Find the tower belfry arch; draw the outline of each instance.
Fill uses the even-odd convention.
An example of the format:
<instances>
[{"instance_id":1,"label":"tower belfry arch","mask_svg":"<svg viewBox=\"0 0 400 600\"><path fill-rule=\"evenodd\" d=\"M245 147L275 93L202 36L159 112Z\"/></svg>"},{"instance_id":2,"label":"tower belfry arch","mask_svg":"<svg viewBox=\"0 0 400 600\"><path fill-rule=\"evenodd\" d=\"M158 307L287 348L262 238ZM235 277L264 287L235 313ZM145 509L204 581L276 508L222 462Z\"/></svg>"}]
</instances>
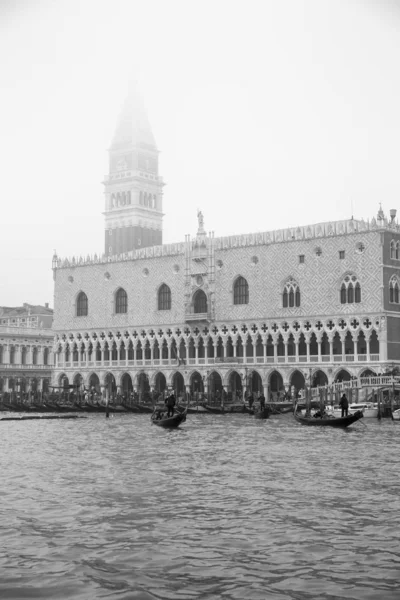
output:
<instances>
[{"instance_id":1,"label":"tower belfry arch","mask_svg":"<svg viewBox=\"0 0 400 600\"><path fill-rule=\"evenodd\" d=\"M162 244L162 193L164 182L158 172L158 158L159 154L142 99L136 85L131 83L128 94L121 111L109 151L109 172L104 182L105 190L105 254L109 256L123 253L140 248Z\"/></svg>"}]
</instances>

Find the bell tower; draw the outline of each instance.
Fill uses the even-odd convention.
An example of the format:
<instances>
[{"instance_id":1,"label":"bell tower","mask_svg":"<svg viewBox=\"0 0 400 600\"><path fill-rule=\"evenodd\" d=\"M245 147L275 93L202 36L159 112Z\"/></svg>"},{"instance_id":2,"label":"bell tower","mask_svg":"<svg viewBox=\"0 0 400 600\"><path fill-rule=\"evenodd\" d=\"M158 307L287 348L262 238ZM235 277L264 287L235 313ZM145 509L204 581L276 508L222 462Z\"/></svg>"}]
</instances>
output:
<instances>
[{"instance_id":1,"label":"bell tower","mask_svg":"<svg viewBox=\"0 0 400 600\"><path fill-rule=\"evenodd\" d=\"M123 106L109 151L109 173L104 181L105 191L105 252L107 256L128 252L134 249L162 244L162 192L164 184L161 176L158 175L158 151L145 109L136 86L131 84L128 95Z\"/></svg>"}]
</instances>

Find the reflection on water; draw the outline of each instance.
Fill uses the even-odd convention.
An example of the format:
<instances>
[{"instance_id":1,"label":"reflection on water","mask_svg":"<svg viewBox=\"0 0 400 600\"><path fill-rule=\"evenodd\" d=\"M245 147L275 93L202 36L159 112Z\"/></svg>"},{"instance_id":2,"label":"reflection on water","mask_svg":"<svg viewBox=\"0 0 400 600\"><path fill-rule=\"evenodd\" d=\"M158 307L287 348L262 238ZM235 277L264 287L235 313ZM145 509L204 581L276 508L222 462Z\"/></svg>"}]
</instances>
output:
<instances>
[{"instance_id":1,"label":"reflection on water","mask_svg":"<svg viewBox=\"0 0 400 600\"><path fill-rule=\"evenodd\" d=\"M86 420L1 422L0 573L0 598L131 599L269 599L400 599L399 453L400 424L390 420L359 422L346 431L297 425L289 414L258 421L247 415L190 415L182 428L170 432L151 426L147 415L118 415L106 420L103 415L90 415Z\"/></svg>"}]
</instances>

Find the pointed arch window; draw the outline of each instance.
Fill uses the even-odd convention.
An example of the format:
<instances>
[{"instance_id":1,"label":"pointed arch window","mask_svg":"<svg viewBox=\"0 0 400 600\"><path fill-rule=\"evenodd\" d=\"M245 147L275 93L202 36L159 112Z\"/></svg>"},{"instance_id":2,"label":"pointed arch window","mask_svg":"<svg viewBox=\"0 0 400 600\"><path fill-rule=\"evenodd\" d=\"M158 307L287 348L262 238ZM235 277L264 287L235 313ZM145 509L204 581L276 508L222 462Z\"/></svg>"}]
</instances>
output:
<instances>
[{"instance_id":1,"label":"pointed arch window","mask_svg":"<svg viewBox=\"0 0 400 600\"><path fill-rule=\"evenodd\" d=\"M398 260L400 259L400 242L398 242L396 243L395 252L395 259Z\"/></svg>"},{"instance_id":2,"label":"pointed arch window","mask_svg":"<svg viewBox=\"0 0 400 600\"><path fill-rule=\"evenodd\" d=\"M389 301L390 303L399 304L400 294L400 286L398 278L395 275L391 277L389 284Z\"/></svg>"},{"instance_id":3,"label":"pointed arch window","mask_svg":"<svg viewBox=\"0 0 400 600\"><path fill-rule=\"evenodd\" d=\"M171 310L171 291L168 285L164 284L162 284L158 292L158 310Z\"/></svg>"},{"instance_id":4,"label":"pointed arch window","mask_svg":"<svg viewBox=\"0 0 400 600\"><path fill-rule=\"evenodd\" d=\"M116 293L115 298L115 313L118 314L126 314L127 312L128 303L128 299L126 291L122 288L119 288Z\"/></svg>"},{"instance_id":5,"label":"pointed arch window","mask_svg":"<svg viewBox=\"0 0 400 600\"><path fill-rule=\"evenodd\" d=\"M300 289L297 283L293 279L289 279L285 285L282 296L282 304L283 308L288 308L300 307L301 296L300 295Z\"/></svg>"},{"instance_id":6,"label":"pointed arch window","mask_svg":"<svg viewBox=\"0 0 400 600\"><path fill-rule=\"evenodd\" d=\"M341 285L340 290L340 300L341 304L352 303L361 303L361 286L357 279L356 275L346 275Z\"/></svg>"},{"instance_id":7,"label":"pointed arch window","mask_svg":"<svg viewBox=\"0 0 400 600\"><path fill-rule=\"evenodd\" d=\"M395 259L396 257L396 245L394 240L391 240L390 245L390 257L391 259Z\"/></svg>"},{"instance_id":8,"label":"pointed arch window","mask_svg":"<svg viewBox=\"0 0 400 600\"><path fill-rule=\"evenodd\" d=\"M233 300L235 305L248 304L249 302L249 288L247 280L240 275L236 280L234 284L234 296Z\"/></svg>"},{"instance_id":9,"label":"pointed arch window","mask_svg":"<svg viewBox=\"0 0 400 600\"><path fill-rule=\"evenodd\" d=\"M87 296L84 292L80 292L77 298L76 311L76 316L80 317L81 316L87 316L88 314L88 300Z\"/></svg>"},{"instance_id":10,"label":"pointed arch window","mask_svg":"<svg viewBox=\"0 0 400 600\"><path fill-rule=\"evenodd\" d=\"M198 290L195 294L193 299L193 303L194 313L198 314L207 313L208 309L207 301L207 297L204 291L202 290Z\"/></svg>"}]
</instances>

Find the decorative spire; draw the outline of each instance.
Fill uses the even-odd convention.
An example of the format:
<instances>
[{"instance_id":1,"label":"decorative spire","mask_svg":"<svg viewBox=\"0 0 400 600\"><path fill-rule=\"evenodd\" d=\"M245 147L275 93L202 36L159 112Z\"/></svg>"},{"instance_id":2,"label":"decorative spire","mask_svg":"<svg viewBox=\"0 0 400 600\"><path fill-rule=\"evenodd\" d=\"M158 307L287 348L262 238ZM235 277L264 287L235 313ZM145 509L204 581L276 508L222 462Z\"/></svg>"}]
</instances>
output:
<instances>
[{"instance_id":1,"label":"decorative spire","mask_svg":"<svg viewBox=\"0 0 400 600\"><path fill-rule=\"evenodd\" d=\"M128 94L122 108L111 145L112 149L133 145L136 146L142 145L156 149L156 145L155 141L144 105L136 83L132 81L129 86Z\"/></svg>"},{"instance_id":2,"label":"decorative spire","mask_svg":"<svg viewBox=\"0 0 400 600\"><path fill-rule=\"evenodd\" d=\"M379 203L380 207L378 212L377 215L377 220L379 221L383 221L385 217L384 213L382 209L382 205L383 204Z\"/></svg>"}]
</instances>

